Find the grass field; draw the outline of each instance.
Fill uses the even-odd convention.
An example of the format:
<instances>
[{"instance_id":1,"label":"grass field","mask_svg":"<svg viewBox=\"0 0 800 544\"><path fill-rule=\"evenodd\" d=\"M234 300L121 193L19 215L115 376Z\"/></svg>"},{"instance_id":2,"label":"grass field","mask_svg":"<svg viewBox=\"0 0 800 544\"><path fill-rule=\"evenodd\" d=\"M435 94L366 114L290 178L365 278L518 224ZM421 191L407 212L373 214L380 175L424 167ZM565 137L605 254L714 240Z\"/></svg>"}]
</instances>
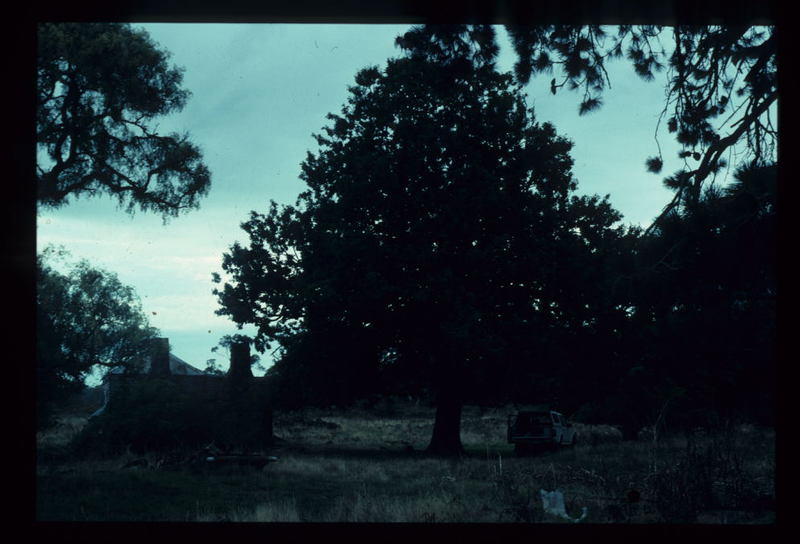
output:
<instances>
[{"instance_id":1,"label":"grass field","mask_svg":"<svg viewBox=\"0 0 800 544\"><path fill-rule=\"evenodd\" d=\"M774 522L774 430L743 427L689 439L685 435L623 443L614 428L577 425L580 441L574 448L517 458L505 438L505 410L465 409L461 435L467 454L457 461L428 457L423 452L432 431L433 413L429 408L408 407L379 413L356 410L341 412L314 410L276 415L274 430L280 442L267 453L279 458L262 469L229 467L202 471L179 464L169 465L158 455L78 458L69 453L69 444L86 420L66 419L60 427L38 436L39 460L37 466L36 511L38 520L79 521L394 522L571 523L544 510L541 491L561 491L567 515L574 518L586 511L583 523L731 523L768 524ZM174 452L173 459L187 452Z\"/></svg>"}]
</instances>

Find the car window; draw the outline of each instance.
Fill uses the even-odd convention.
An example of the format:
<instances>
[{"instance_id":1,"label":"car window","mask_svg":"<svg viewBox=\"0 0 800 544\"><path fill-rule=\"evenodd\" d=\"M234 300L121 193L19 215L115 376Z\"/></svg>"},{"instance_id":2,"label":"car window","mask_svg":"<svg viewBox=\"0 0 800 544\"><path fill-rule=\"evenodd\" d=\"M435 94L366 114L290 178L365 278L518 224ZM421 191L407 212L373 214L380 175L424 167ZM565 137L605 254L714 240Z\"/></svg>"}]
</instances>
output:
<instances>
[{"instance_id":1,"label":"car window","mask_svg":"<svg viewBox=\"0 0 800 544\"><path fill-rule=\"evenodd\" d=\"M520 414L516 420L520 423L526 425L549 425L551 421L550 415L546 413L524 413Z\"/></svg>"}]
</instances>

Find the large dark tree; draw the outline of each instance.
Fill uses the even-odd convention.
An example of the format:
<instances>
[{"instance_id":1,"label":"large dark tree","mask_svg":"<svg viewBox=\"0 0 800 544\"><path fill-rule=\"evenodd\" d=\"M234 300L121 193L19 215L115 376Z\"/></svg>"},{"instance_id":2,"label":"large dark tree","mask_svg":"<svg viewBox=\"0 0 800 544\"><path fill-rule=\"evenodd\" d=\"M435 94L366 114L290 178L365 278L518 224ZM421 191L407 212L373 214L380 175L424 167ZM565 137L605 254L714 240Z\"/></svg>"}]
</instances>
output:
<instances>
[{"instance_id":1,"label":"large dark tree","mask_svg":"<svg viewBox=\"0 0 800 544\"><path fill-rule=\"evenodd\" d=\"M281 356L274 370L278 378L291 375L306 388L335 389L350 399L379 387L381 374L399 369L415 383L428 385L438 406L429 452L460 454L460 416L463 403L479 389L507 385L515 373L540 362L549 331L588 326L597 306L605 303L596 294L594 271L601 269L600 248L619 233L610 227L620 218L605 199L573 196L571 143L557 135L552 125L536 123L513 76L494 71L491 27L440 27L435 40L415 41L413 34L397 39L406 55L389 60L385 69L369 68L358 73L347 104L317 138L320 148L302 163L302 178L308 186L294 207L272 204L266 214L253 212L243 228L249 235L249 246L234 244L223 259L223 268L231 277L217 293L223 313L239 324L257 325L256 348L264 350L277 341Z\"/></svg>"},{"instance_id":2,"label":"large dark tree","mask_svg":"<svg viewBox=\"0 0 800 544\"><path fill-rule=\"evenodd\" d=\"M37 186L39 204L59 208L71 197L111 194L131 213L136 207L162 214L165 218L198 206L199 199L209 191L210 176L199 149L186 135L155 133L153 119L182 109L190 93L180 87L183 75L181 69L169 66L167 53L156 46L145 31L132 29L128 24L106 23L45 23L38 26L37 87Z\"/></svg>"},{"instance_id":3,"label":"large dark tree","mask_svg":"<svg viewBox=\"0 0 800 544\"><path fill-rule=\"evenodd\" d=\"M54 248L48 248L37 258L36 329L36 361L38 426L44 426L51 422L54 408L69 395L85 387L85 379L94 371L102 372L114 367L123 367L133 362L141 353L145 342L157 335L157 330L149 326L147 318L142 311L138 298L132 288L121 283L115 274L95 267L85 260L69 266Z\"/></svg>"}]
</instances>

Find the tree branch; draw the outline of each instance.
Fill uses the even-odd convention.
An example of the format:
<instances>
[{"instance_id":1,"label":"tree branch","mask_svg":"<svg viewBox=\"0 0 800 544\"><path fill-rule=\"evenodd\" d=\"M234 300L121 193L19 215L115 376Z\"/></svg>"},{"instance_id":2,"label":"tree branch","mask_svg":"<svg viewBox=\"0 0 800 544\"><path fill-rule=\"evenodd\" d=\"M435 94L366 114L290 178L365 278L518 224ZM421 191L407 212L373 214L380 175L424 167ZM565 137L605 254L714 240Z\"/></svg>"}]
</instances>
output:
<instances>
[{"instance_id":1,"label":"tree branch","mask_svg":"<svg viewBox=\"0 0 800 544\"><path fill-rule=\"evenodd\" d=\"M686 177L694 178L692 184L693 193L697 196L703 182L711 172L713 168L717 163L720 157L726 150L737 142L741 137L777 99L778 94L776 90L753 108L751 112L743 117L737 124L739 125L735 131L711 145L704 155L700 166ZM659 222L681 201L685 184L678 191L675 196L659 215L644 232L643 236L648 236Z\"/></svg>"}]
</instances>

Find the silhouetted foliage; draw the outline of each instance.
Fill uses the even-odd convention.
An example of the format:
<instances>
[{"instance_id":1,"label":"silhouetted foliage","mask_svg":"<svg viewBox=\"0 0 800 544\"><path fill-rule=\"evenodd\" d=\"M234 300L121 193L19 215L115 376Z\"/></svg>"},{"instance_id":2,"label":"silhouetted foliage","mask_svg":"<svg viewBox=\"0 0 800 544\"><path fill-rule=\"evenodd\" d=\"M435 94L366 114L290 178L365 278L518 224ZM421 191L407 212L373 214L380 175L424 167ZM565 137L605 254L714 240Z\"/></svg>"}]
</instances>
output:
<instances>
[{"instance_id":1,"label":"silhouetted foliage","mask_svg":"<svg viewBox=\"0 0 800 544\"><path fill-rule=\"evenodd\" d=\"M281 358L270 371L286 395L304 402L345 402L385 388L387 374L399 379L401 387L431 388L438 409L429 451L452 454L460 452L460 408L469 396L503 395L506 388L540 364L551 332L585 328L607 304L602 292L603 257L623 231L611 227L620 217L605 198L573 196L577 184L571 175L570 142L558 136L551 125L536 123L511 75L495 72L491 47L475 48L473 43L491 44L491 28L439 27L435 40L417 40L413 31L397 39L406 56L389 60L385 69L369 68L358 73L347 104L316 139L321 149L304 160L301 177L309 187L292 207L272 204L265 214L254 212L242 226L250 238L249 247L235 243L222 261L231 281L216 291L221 307L218 313L258 327L254 345L262 351L277 342Z\"/></svg>"},{"instance_id":2,"label":"silhouetted foliage","mask_svg":"<svg viewBox=\"0 0 800 544\"><path fill-rule=\"evenodd\" d=\"M714 186L715 175L727 164L723 157L735 147L742 176L769 179L776 156L777 131L771 116L777 101L777 40L774 27L743 24L736 26L631 26L557 25L507 26L518 58L514 75L524 84L534 75L547 74L554 95L562 86L582 93L579 114L594 110L611 82L605 67L614 59L625 57L640 77L652 81L657 71L667 70L665 97L656 132L663 121L682 147L679 153L686 167L664 179L664 185L676 193L659 216L643 233L654 240L628 238L628 255L618 254L611 290L621 298L614 304L626 308L627 318L608 320L609 328L595 328L596 335L553 341L547 349L555 351L553 359L565 361L527 383L546 384L536 398L551 394L563 404L574 405L583 393L584 409L596 400L603 417L626 421L628 432L654 422L668 409L672 415L695 413L713 412L722 417L756 417L769 421L775 326L774 301L763 287L764 277L774 278L774 254L752 253L752 247L774 248L774 218L757 223L732 214L732 202L756 202L752 197L734 198L727 188L722 195ZM751 288L724 281L744 270L769 296L745 312L741 296ZM433 48L452 39L441 37L441 27L430 25L414 29L404 38ZM647 170L658 174L665 163L660 153L645 160ZM598 386L594 391L563 386L582 383L579 377ZM611 358L592 356L594 345L601 346ZM462 50L483 48L485 43L474 40ZM756 383L758 392L732 384ZM600 363L593 366L577 362L588 358ZM762 192L760 202L769 202L768 192ZM727 305L716 306L724 298Z\"/></svg>"},{"instance_id":3,"label":"silhouetted foliage","mask_svg":"<svg viewBox=\"0 0 800 544\"><path fill-rule=\"evenodd\" d=\"M149 325L133 289L122 284L115 274L95 267L84 260L70 266L58 261L65 255L50 247L37 258L37 300L36 359L38 424L41 428L50 423L54 407L72 393L85 387L84 379L93 371L103 371L115 367L125 367L139 357L146 341L157 335L157 330Z\"/></svg>"},{"instance_id":4,"label":"silhouetted foliage","mask_svg":"<svg viewBox=\"0 0 800 544\"><path fill-rule=\"evenodd\" d=\"M57 208L67 203L70 196L93 196L104 193L115 196L130 214L137 205L142 211L154 211L168 217L199 206L199 199L209 191L210 176L199 149L186 135L156 133L152 125L157 117L182 110L190 93L181 88L182 70L168 65L169 54L159 49L144 31L132 29L129 24L107 23L42 23L38 28L37 99L37 179L39 204Z\"/></svg>"},{"instance_id":5,"label":"silhouetted foliage","mask_svg":"<svg viewBox=\"0 0 800 544\"><path fill-rule=\"evenodd\" d=\"M696 203L708 178L724 165L723 156L734 146L743 143L741 163L748 162L756 166L768 164L776 159L777 130L769 108L777 103L777 40L774 27L743 24L736 26L702 25L678 25L671 27L648 25L628 25L616 26L547 24L541 25L506 25L518 58L514 71L519 82L526 83L537 74L555 75L550 82L550 91L555 94L562 87L581 92L579 113L583 115L600 107L602 94L612 85L605 65L621 57L630 62L636 74L646 80L653 80L656 73L667 69L665 101L658 121L666 120L667 129L682 146L681 156L699 161L699 165L686 167L672 176L668 185L676 191L676 197L665 208L663 215L685 200ZM493 55L496 50L493 34L476 32L476 27L468 26L464 33L469 43L459 45L463 50L474 49L473 56ZM447 48L436 25L415 28L403 38L410 43L426 43L437 41ZM647 161L648 170L657 174L663 161L659 149L659 157Z\"/></svg>"},{"instance_id":6,"label":"silhouetted foliage","mask_svg":"<svg viewBox=\"0 0 800 544\"><path fill-rule=\"evenodd\" d=\"M649 172L656 173L660 173L662 169L663 165L663 160L658 157L651 157L646 160L646 165Z\"/></svg>"},{"instance_id":7,"label":"silhouetted foliage","mask_svg":"<svg viewBox=\"0 0 800 544\"><path fill-rule=\"evenodd\" d=\"M734 182L723 189L708 189L696 204L676 209L664 218L651 236L640 240L635 251L636 269L622 281L631 296L631 318L627 334L628 344L625 359L630 367L624 372L614 412L640 418L629 422L634 429L652 423L665 405L674 425L711 424L717 421L748 420L772 424L775 366L777 273L776 166L744 167L738 170Z\"/></svg>"}]
</instances>

